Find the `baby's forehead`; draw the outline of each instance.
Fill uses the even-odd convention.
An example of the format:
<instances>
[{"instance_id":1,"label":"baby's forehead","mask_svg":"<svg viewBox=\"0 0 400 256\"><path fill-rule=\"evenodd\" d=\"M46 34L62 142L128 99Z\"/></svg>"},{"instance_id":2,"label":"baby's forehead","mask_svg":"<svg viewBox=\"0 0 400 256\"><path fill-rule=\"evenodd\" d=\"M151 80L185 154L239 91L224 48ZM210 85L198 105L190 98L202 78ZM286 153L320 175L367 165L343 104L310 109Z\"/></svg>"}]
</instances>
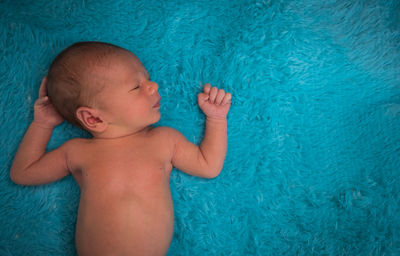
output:
<instances>
[{"instance_id":1,"label":"baby's forehead","mask_svg":"<svg viewBox=\"0 0 400 256\"><path fill-rule=\"evenodd\" d=\"M88 76L92 76L102 80L104 82L109 82L109 83L117 81L135 79L139 76L143 75L148 76L147 70L144 67L137 56L132 53L128 52L127 53L117 54L105 58L100 62L88 68L89 72Z\"/></svg>"},{"instance_id":2,"label":"baby's forehead","mask_svg":"<svg viewBox=\"0 0 400 256\"><path fill-rule=\"evenodd\" d=\"M128 51L124 52L119 52L108 56L101 62L97 66L104 69L109 70L133 69L144 69L144 68L141 62L137 56L132 53Z\"/></svg>"}]
</instances>

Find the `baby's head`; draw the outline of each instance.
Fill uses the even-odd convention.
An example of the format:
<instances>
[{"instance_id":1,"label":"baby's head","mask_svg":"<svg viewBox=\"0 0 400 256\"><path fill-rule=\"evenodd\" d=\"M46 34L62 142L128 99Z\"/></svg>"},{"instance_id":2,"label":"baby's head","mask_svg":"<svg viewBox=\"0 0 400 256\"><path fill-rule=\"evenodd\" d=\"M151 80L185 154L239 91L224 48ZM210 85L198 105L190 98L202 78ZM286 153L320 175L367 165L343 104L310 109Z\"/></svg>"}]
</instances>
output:
<instances>
[{"instance_id":1,"label":"baby's head","mask_svg":"<svg viewBox=\"0 0 400 256\"><path fill-rule=\"evenodd\" d=\"M159 100L158 90L157 84L149 80L148 74L138 58L132 53L125 49L111 44L100 42L80 42L72 45L61 52L54 60L50 66L47 78L47 93L52 103L59 113L69 122L81 128L91 132L95 131L91 125L93 122L97 123L97 129L102 124L122 125L120 118L117 120L112 119L122 113L120 112L127 112L127 106L117 105L114 101L130 101L130 106L134 101L138 104L154 104L154 100ZM130 87L136 87L136 85L147 88L146 94L137 92L128 99L125 95L118 91L120 89L128 90L132 94ZM143 118L132 110L131 118ZM110 102L112 97L114 102Z\"/></svg>"},{"instance_id":2,"label":"baby's head","mask_svg":"<svg viewBox=\"0 0 400 256\"><path fill-rule=\"evenodd\" d=\"M66 120L75 125L84 129L82 125L76 117L76 110L82 106L92 107L96 104L95 99L96 94L100 92L105 85L99 76L99 67L103 66L107 66L111 55L122 52L126 50L117 46L106 43L96 42L80 42L72 45L62 51L53 61L50 66L47 78L47 91L50 99L57 110Z\"/></svg>"}]
</instances>

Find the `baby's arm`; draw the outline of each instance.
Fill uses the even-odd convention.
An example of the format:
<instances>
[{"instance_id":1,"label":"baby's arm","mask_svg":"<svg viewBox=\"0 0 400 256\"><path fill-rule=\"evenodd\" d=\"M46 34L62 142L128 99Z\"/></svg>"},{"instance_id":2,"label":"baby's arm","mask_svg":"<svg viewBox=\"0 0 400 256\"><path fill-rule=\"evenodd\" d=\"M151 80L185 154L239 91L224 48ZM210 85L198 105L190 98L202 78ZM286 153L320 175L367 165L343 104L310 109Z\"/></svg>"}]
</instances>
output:
<instances>
[{"instance_id":1,"label":"baby's arm","mask_svg":"<svg viewBox=\"0 0 400 256\"><path fill-rule=\"evenodd\" d=\"M226 117L230 107L231 101L231 97L230 93L225 93L223 89L219 90L215 87L211 88L209 84L204 85L204 92L199 94L198 97L199 106L206 116L206 126L204 138L199 147L189 142L181 133L177 132L174 133L175 145L174 155L171 163L177 168L191 175L208 178L213 178L219 175L220 171L222 170L227 148L227 121Z\"/></svg>"},{"instance_id":2,"label":"baby's arm","mask_svg":"<svg viewBox=\"0 0 400 256\"><path fill-rule=\"evenodd\" d=\"M60 116L49 101L46 91L46 76L43 80L39 90L39 97L34 106L34 120L29 127L19 147L13 162L10 172L10 177L15 183L23 185L35 185L47 183L57 180L69 174L66 158L66 144L46 154L45 150L52 133L54 127L63 121L62 117Z\"/></svg>"}]
</instances>

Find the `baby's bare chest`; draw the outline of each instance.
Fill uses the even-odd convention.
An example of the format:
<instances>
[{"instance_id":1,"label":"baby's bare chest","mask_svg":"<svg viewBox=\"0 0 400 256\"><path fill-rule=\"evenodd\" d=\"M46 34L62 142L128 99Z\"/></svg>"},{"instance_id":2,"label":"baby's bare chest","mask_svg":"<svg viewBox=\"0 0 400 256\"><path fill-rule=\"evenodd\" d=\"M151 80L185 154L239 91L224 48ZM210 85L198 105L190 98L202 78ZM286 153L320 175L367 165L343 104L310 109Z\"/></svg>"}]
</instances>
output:
<instances>
[{"instance_id":1,"label":"baby's bare chest","mask_svg":"<svg viewBox=\"0 0 400 256\"><path fill-rule=\"evenodd\" d=\"M163 147L153 143L143 143L141 144L134 144L123 147L112 146L106 147L96 147L88 148L88 152L81 162L79 167L79 171L74 175L81 188L97 190L101 189L106 190L126 192L129 191L156 190L169 185L169 178L172 167L171 161L172 153L167 147Z\"/></svg>"}]
</instances>

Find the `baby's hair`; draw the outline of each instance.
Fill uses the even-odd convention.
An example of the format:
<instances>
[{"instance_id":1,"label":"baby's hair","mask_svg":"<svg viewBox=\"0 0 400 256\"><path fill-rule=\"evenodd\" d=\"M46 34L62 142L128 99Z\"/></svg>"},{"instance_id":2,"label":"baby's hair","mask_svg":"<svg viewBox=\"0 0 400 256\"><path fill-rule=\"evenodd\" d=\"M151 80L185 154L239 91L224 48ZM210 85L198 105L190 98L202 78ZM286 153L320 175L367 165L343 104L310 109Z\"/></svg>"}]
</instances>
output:
<instances>
[{"instance_id":1,"label":"baby's hair","mask_svg":"<svg viewBox=\"0 0 400 256\"><path fill-rule=\"evenodd\" d=\"M76 116L76 110L82 106L91 107L95 104L94 97L96 93L100 92L103 87L102 83L91 78L91 71L97 66L107 66L108 57L118 52L127 50L118 46L102 42L86 41L88 42L77 42L65 49L54 59L49 68L47 79L47 91L49 98L56 109L65 120L78 127L85 129Z\"/></svg>"}]
</instances>

